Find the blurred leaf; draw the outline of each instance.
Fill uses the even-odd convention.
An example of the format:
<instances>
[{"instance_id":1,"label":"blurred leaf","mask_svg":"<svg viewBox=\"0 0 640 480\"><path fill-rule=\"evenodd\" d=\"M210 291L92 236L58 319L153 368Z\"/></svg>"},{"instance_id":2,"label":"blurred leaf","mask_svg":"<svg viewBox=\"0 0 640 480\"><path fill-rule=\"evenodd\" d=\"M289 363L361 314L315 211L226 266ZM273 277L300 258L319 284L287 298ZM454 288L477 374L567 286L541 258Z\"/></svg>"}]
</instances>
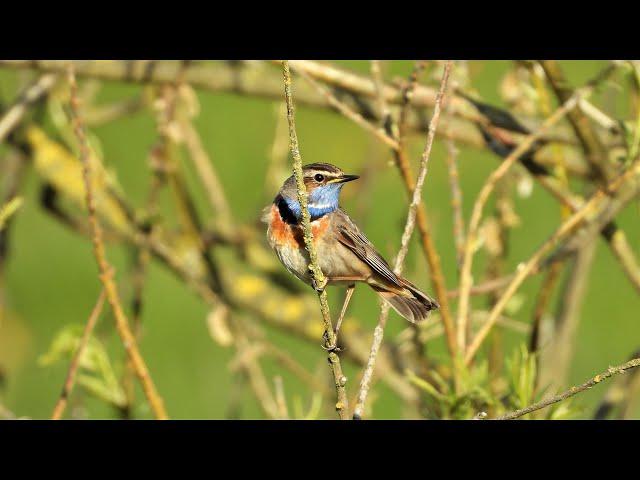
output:
<instances>
[{"instance_id":1,"label":"blurred leaf","mask_svg":"<svg viewBox=\"0 0 640 480\"><path fill-rule=\"evenodd\" d=\"M126 396L117 378L105 348L99 340L91 336L79 360L79 370L76 382L91 394L102 400L120 407L126 405ZM48 366L63 361L72 359L80 343L83 331L83 327L79 325L68 325L57 334L51 344L48 351L39 357L38 361L41 366Z\"/></svg>"},{"instance_id":2,"label":"blurred leaf","mask_svg":"<svg viewBox=\"0 0 640 480\"><path fill-rule=\"evenodd\" d=\"M535 356L529 352L525 344L523 343L506 362L507 374L509 382L509 392L508 401L510 408L517 409L523 408L534 401L535 386L537 366Z\"/></svg>"},{"instance_id":3,"label":"blurred leaf","mask_svg":"<svg viewBox=\"0 0 640 480\"><path fill-rule=\"evenodd\" d=\"M124 407L128 403L124 392L121 388L113 388L113 386L107 385L102 379L89 375L79 375L77 379L78 384L87 390L91 394L97 398L119 407Z\"/></svg>"}]
</instances>

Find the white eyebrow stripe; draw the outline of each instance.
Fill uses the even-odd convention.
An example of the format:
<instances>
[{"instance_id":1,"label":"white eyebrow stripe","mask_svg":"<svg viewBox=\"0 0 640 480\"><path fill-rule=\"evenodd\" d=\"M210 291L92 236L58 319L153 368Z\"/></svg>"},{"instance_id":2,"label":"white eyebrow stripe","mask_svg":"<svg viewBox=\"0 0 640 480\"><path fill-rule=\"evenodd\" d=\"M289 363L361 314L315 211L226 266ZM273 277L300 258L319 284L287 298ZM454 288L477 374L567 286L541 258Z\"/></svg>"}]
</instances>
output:
<instances>
[{"instance_id":1,"label":"white eyebrow stripe","mask_svg":"<svg viewBox=\"0 0 640 480\"><path fill-rule=\"evenodd\" d=\"M326 178L332 179L334 178L338 178L342 175L338 174L325 172L312 172L307 178L313 179L314 176L318 174L320 174L324 176Z\"/></svg>"}]
</instances>

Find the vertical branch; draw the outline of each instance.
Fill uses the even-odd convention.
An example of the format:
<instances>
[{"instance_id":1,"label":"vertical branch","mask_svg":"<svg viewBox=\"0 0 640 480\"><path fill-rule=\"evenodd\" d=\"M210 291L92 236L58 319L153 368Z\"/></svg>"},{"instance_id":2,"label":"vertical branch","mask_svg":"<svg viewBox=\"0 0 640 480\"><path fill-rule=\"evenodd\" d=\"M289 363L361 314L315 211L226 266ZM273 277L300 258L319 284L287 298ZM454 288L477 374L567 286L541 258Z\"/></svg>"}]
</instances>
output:
<instances>
[{"instance_id":1,"label":"vertical branch","mask_svg":"<svg viewBox=\"0 0 640 480\"><path fill-rule=\"evenodd\" d=\"M72 120L80 148L80 156L83 167L83 178L85 189L85 198L95 255L106 297L112 309L116 324L116 328L134 368L135 373L140 381L146 397L153 412L157 419L168 419L162 398L159 395L151 378L145 362L138 349L135 337L131 331L127 318L121 305L119 295L113 277L113 269L107 260L103 240L103 232L96 215L96 206L93 194L92 173L92 162L83 126L80 119L77 95L77 86L74 71L73 63L69 63L68 80L71 90L70 103Z\"/></svg>"},{"instance_id":2,"label":"vertical branch","mask_svg":"<svg viewBox=\"0 0 640 480\"><path fill-rule=\"evenodd\" d=\"M454 326L454 322L448 300L446 284L439 257L431 235L425 204L420 203L417 208L416 221L421 240L422 249L428 264L431 281L438 301L440 305L440 313L445 331L448 349L452 358L456 358L456 348ZM397 127L398 143L399 147L393 151L396 164L409 195L413 196L415 191L415 183L404 146L404 139L406 127L406 117L413 93L417 85L419 73L425 68L425 62L419 61L415 65L407 85L402 92L402 104Z\"/></svg>"},{"instance_id":3,"label":"vertical branch","mask_svg":"<svg viewBox=\"0 0 640 480\"><path fill-rule=\"evenodd\" d=\"M55 405L51 418L53 420L59 420L62 416L66 407L69 397L75 384L76 374L79 367L81 358L87 345L102 310L105 297L105 292L103 288L100 294L96 304L93 309L85 326L82 336L71 361L61 394Z\"/></svg>"},{"instance_id":4,"label":"vertical branch","mask_svg":"<svg viewBox=\"0 0 640 480\"><path fill-rule=\"evenodd\" d=\"M394 264L394 272L399 275L402 271L404 260L408 251L409 242L415 226L417 209L422 199L422 190L428 169L428 165L434 137L440 116L441 105L451 68L451 61L446 62L432 118L430 122L426 144L422 155L420 169L409 210L401 241L401 247ZM382 307L378 322L374 332L374 337L369 356L361 381L354 413L354 419L362 417L374 370L377 357L383 338L389 311L389 305L385 302Z\"/></svg>"},{"instance_id":5,"label":"vertical branch","mask_svg":"<svg viewBox=\"0 0 640 480\"><path fill-rule=\"evenodd\" d=\"M291 87L291 76L288 61L284 60L282 64L289 130L290 148L293 159L293 169L298 191L298 200L301 206L302 218L302 224L305 245L308 252L310 261L309 268L314 285L318 293L324 325L326 344L329 349L328 359L333 373L337 397L336 409L340 418L344 420L348 418L348 401L345 387L347 379L343 374L339 357L336 351L336 339L330 315L327 294L325 288L327 281L318 263L317 251L313 242L313 236L308 208L308 195L303 180L302 163L295 126L294 109Z\"/></svg>"}]
</instances>

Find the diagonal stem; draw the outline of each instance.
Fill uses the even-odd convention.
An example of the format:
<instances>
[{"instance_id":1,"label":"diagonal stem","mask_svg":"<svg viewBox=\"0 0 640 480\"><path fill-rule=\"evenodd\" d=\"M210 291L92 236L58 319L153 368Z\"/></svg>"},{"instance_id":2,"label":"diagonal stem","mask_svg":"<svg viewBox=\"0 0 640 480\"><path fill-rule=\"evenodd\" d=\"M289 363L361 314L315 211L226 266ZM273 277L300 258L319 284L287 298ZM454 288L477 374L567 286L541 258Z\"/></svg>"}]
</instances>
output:
<instances>
[{"instance_id":1,"label":"diagonal stem","mask_svg":"<svg viewBox=\"0 0 640 480\"><path fill-rule=\"evenodd\" d=\"M128 322L120 301L119 294L113 279L113 269L107 260L103 240L103 232L96 215L96 202L93 194L92 165L89 148L83 126L80 120L77 95L77 87L73 63L69 63L68 80L71 90L70 102L72 119L74 124L74 130L80 146L80 155L83 168L83 178L85 189L85 196L95 255L100 273L100 278L104 286L106 297L112 309L115 318L116 328L136 374L140 381L146 397L153 412L157 419L169 419L162 398L160 397L152 380L145 362L138 349L137 343Z\"/></svg>"},{"instance_id":2,"label":"diagonal stem","mask_svg":"<svg viewBox=\"0 0 640 480\"><path fill-rule=\"evenodd\" d=\"M104 288L100 294L98 299L87 321L80 341L71 361L61 394L56 403L51 417L52 421L61 419L74 386L77 372L80 364L80 360L90 338L99 317L102 311L105 297Z\"/></svg>"}]
</instances>

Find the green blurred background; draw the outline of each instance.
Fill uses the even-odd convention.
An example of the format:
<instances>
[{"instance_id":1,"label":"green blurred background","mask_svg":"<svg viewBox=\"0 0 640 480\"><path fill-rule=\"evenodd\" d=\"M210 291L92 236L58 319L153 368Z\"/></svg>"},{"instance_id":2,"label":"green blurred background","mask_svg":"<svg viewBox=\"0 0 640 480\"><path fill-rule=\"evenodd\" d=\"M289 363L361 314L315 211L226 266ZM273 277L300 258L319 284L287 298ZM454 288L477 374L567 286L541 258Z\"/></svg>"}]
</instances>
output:
<instances>
[{"instance_id":1,"label":"green blurred background","mask_svg":"<svg viewBox=\"0 0 640 480\"><path fill-rule=\"evenodd\" d=\"M38 203L39 177L30 170L25 185L23 206L14 225L5 282L7 314L0 325L0 365L6 377L0 400L19 417L48 418L59 394L69 361L44 368L38 364L38 357L46 352L54 336L67 324L84 324L100 290L90 243L62 226L42 210ZM164 268L153 262L146 285L141 349L171 418L224 418L235 379L227 367L233 353L212 341L205 322L207 307ZM388 260L397 252L408 200L387 148L339 114L300 107L296 115L303 162L331 162L350 172L359 170L366 162L375 161L382 173L375 177L366 199L353 197L346 186L342 203ZM279 103L231 94L217 94L198 91L201 111L196 123L205 146L219 172L238 222L254 222L265 203L264 178L274 134ZM640 297L635 293L606 246L599 240L582 312L570 381L576 384L611 365L622 363L640 344ZM158 135L151 112L145 111L92 130L100 140L106 162L115 169L128 198L141 207L148 192L148 152ZM450 198L443 144L436 140L424 194L449 288L456 284ZM556 227L560 213L556 202L535 183L531 197L516 199L516 210L522 222L511 235L510 270L531 253ZM461 147L459 166L466 216L486 176L499 163L492 153ZM501 79L512 64L500 61L470 61L471 84L485 101L504 106L498 90ZM269 329L269 338L298 358L308 368L325 368L325 353L316 345L311 345ZM367 288L358 288L349 312L372 330L377 318L378 300ZM414 240L406 263L405 276L430 291L426 263ZM310 399L307 387L275 365L265 361L268 378L281 373L287 398L298 397L307 409ZM401 405L383 385L377 385L374 418L401 418ZM603 67L603 61L562 62L573 85L581 85ZM103 315L98 330L116 366L122 363L123 354L108 315ZM640 226L636 201L618 219L634 247L640 246ZM105 83L99 94L100 103L126 98L140 91L140 85ZM128 299L127 251L112 245L107 254L116 267L121 290ZM513 317L530 323L532 305L541 277L528 279L523 289L524 304ZM0 69L0 88L5 100L14 97L20 72ZM92 418L116 418L114 409L85 396L85 414ZM607 387L600 386L580 396L576 403L585 406L584 418L588 418ZM241 418L262 418L261 412L249 390L243 393ZM406 77L414 64L410 61L389 61L386 77ZM206 199L188 162L187 178L203 212L207 212ZM424 136L413 136L409 145L415 169L424 144ZM343 60L340 65L368 75L369 62ZM405 327L402 319L393 312L388 327L391 336ZM441 338L430 344L430 354L436 357L447 357ZM347 365L348 386L353 392L359 379L358 369ZM527 337L508 332L506 353ZM139 390L137 417L151 417ZM341 296L329 290L334 312ZM7 149L0 147L0 172ZM476 272L482 272L483 263L479 254Z\"/></svg>"}]
</instances>

